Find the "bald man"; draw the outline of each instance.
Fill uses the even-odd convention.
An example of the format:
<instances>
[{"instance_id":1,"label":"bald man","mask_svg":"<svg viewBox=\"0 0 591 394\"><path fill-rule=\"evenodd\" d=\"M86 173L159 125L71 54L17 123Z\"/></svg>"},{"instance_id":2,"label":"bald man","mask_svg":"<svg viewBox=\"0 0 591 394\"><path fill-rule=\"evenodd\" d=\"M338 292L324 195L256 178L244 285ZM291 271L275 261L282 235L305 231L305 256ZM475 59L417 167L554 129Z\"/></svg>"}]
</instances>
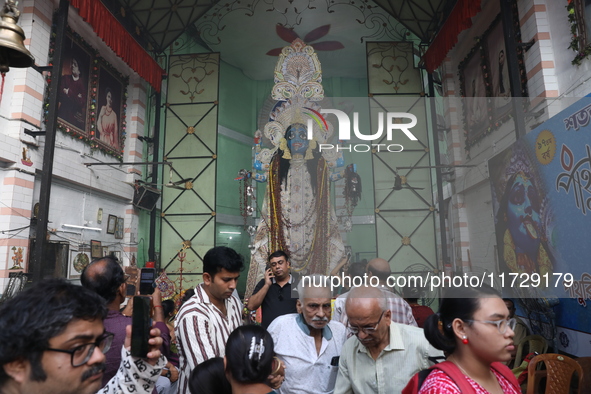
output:
<instances>
[{"instance_id":1,"label":"bald man","mask_svg":"<svg viewBox=\"0 0 591 394\"><path fill-rule=\"evenodd\" d=\"M348 329L355 336L348 339L342 349L334 394L383 394L400 393L415 373L432 365L428 357L440 357L444 354L430 345L424 336L423 330L417 327L392 322L387 300L382 290L372 287L359 287L350 291L345 304L346 312L349 318Z\"/></svg>"},{"instance_id":2,"label":"bald man","mask_svg":"<svg viewBox=\"0 0 591 394\"><path fill-rule=\"evenodd\" d=\"M376 258L369 261L366 270L367 276L370 278L374 276L378 278L379 284L378 288L384 293L384 298L391 313L390 315L393 322L414 326L418 326L412 312L410 305L401 297L391 291L387 284L387 280L390 276L392 272L389 263L384 259L380 258ZM347 325L348 319L345 309L345 301L349 292L346 292L336 298L334 306L334 314L333 319L341 322L342 324ZM352 334L348 333L349 337Z\"/></svg>"},{"instance_id":3,"label":"bald man","mask_svg":"<svg viewBox=\"0 0 591 394\"><path fill-rule=\"evenodd\" d=\"M299 282L298 287L297 314L288 314L277 317L267 329L273 338L276 354L285 364L285 380L277 393L319 394L320 393L329 394L333 393L338 367L338 359L341 353L342 346L346 339L346 329L341 323L331 320L331 288L326 286L325 276L314 274L309 278L316 278L309 282L305 280ZM312 284L324 284L319 286L309 286Z\"/></svg>"}]
</instances>

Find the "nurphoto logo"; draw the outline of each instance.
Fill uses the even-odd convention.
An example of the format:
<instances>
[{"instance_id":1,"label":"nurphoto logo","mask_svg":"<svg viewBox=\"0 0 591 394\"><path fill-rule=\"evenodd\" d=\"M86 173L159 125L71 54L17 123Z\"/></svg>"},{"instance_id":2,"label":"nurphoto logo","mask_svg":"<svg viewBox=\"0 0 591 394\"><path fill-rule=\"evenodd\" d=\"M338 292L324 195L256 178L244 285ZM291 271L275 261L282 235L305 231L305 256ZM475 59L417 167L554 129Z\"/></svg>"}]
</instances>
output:
<instances>
[{"instance_id":1,"label":"nurphoto logo","mask_svg":"<svg viewBox=\"0 0 591 394\"><path fill-rule=\"evenodd\" d=\"M353 112L353 131L355 136L359 139L365 141L380 141L384 132L384 118L386 125L385 129L387 141L393 141L394 131L402 131L406 137L412 141L418 140L409 129L413 127L417 124L417 117L411 113L397 112L378 113L378 130L373 134L364 134L359 131L359 116L358 112ZM341 151L367 152L373 149L377 151L402 152L404 148L401 144L395 143L390 144L380 143L375 143L371 144L352 144L346 147L332 144L319 144L319 151L331 149L335 149ZM337 117L338 123L338 140L351 140L351 122L348 115L344 111L333 109L321 109L319 114L333 114ZM313 118L307 120L308 138L310 141L313 137ZM401 123L402 119L409 119L410 123ZM324 123L327 124L321 115L320 115Z\"/></svg>"}]
</instances>

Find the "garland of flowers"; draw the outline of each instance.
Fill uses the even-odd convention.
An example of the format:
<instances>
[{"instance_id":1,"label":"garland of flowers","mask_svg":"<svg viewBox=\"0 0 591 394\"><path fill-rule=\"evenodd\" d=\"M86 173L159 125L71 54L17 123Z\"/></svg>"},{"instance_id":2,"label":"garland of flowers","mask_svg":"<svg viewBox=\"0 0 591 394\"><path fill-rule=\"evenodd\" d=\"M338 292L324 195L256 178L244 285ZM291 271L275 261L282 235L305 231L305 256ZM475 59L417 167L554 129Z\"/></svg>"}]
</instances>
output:
<instances>
[{"instance_id":1,"label":"garland of flowers","mask_svg":"<svg viewBox=\"0 0 591 394\"><path fill-rule=\"evenodd\" d=\"M571 0L568 0L568 5L566 6L568 18L570 25L571 34L572 36L570 44L568 48L576 52L575 56L571 63L574 65L580 65L582 61L591 55L591 44L584 46L586 47L581 48L584 41L582 40L583 36L583 32L581 32L581 28L579 26L579 17L578 19L575 7L575 1Z\"/></svg>"},{"instance_id":2,"label":"garland of flowers","mask_svg":"<svg viewBox=\"0 0 591 394\"><path fill-rule=\"evenodd\" d=\"M88 109L90 112L89 122L90 124L88 133L79 131L79 130L59 121L57 123L57 129L77 140L81 141L90 145L92 150L98 150L114 157L120 161L123 159L123 149L126 136L126 131L127 125L126 118L128 77L121 75L114 67L98 54L98 51L91 46L77 33L68 26L67 32L77 44L83 47L91 56L92 71L89 77L91 87L89 97L90 104ZM105 67L109 71L118 79L122 82L124 89L122 96L121 127L119 134L119 142L120 150L116 150L102 143L99 139L95 137L96 127L97 91L99 66ZM48 72L46 78L46 91L43 109L43 121L47 127L49 108L50 85L52 78L51 72ZM52 24L52 33L50 39L50 46L48 60L48 65L52 67L55 53L55 44L57 24ZM55 14L53 20L56 21Z\"/></svg>"}]
</instances>

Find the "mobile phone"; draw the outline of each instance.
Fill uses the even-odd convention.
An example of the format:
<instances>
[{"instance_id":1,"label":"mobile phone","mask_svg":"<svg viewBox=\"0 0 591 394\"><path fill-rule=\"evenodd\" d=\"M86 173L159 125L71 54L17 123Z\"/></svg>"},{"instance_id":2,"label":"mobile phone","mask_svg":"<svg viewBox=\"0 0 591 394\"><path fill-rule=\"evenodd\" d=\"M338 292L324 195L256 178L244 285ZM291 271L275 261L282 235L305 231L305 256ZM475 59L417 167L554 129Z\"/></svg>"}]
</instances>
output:
<instances>
[{"instance_id":1,"label":"mobile phone","mask_svg":"<svg viewBox=\"0 0 591 394\"><path fill-rule=\"evenodd\" d=\"M266 268L265 272L269 270L271 270L271 276L274 277L274 275L272 271L271 266L267 264L266 267Z\"/></svg>"},{"instance_id":2,"label":"mobile phone","mask_svg":"<svg viewBox=\"0 0 591 394\"><path fill-rule=\"evenodd\" d=\"M136 292L136 286L132 284L127 284L126 296L134 296Z\"/></svg>"},{"instance_id":3,"label":"mobile phone","mask_svg":"<svg viewBox=\"0 0 591 394\"><path fill-rule=\"evenodd\" d=\"M131 356L145 358L149 350L149 345L148 341L150 336L151 321L150 312L150 297L136 296L133 300L132 329L131 344Z\"/></svg>"},{"instance_id":4,"label":"mobile phone","mask_svg":"<svg viewBox=\"0 0 591 394\"><path fill-rule=\"evenodd\" d=\"M155 268L142 268L140 272L140 279L139 290L141 295L149 295L153 293L154 289L154 284L156 272L155 273Z\"/></svg>"}]
</instances>

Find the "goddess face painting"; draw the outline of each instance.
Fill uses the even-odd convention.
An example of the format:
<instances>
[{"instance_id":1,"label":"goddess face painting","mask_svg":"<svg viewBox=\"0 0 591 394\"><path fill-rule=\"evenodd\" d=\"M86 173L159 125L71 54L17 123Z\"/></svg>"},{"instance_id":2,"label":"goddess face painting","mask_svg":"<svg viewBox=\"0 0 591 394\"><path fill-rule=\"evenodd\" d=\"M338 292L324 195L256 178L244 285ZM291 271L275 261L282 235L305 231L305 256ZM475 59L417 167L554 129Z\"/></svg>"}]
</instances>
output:
<instances>
[{"instance_id":1,"label":"goddess face painting","mask_svg":"<svg viewBox=\"0 0 591 394\"><path fill-rule=\"evenodd\" d=\"M287 129L285 137L287 141L288 146L292 154L304 154L308 148L309 142L307 139L307 130L305 125L299 123L295 123Z\"/></svg>"},{"instance_id":2,"label":"goddess face painting","mask_svg":"<svg viewBox=\"0 0 591 394\"><path fill-rule=\"evenodd\" d=\"M517 174L509 192L507 203L507 224L514 241L516 252L525 253L529 255L536 255L539 247L540 241L541 222L540 217L540 201L538 191L534 184L522 171Z\"/></svg>"}]
</instances>

